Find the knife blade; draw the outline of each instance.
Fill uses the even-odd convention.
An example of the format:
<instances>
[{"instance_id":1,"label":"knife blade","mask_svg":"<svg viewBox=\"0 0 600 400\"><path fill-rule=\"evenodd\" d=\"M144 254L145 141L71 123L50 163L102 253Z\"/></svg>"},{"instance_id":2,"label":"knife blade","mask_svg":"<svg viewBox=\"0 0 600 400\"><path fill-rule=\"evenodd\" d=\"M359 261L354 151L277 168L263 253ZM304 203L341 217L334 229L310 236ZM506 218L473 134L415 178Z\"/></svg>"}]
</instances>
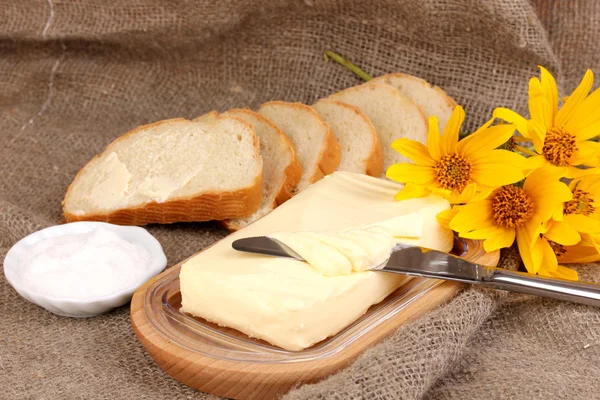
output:
<instances>
[{"instance_id":1,"label":"knife blade","mask_svg":"<svg viewBox=\"0 0 600 400\"><path fill-rule=\"evenodd\" d=\"M388 260L382 264L371 269L377 271L395 273L428 278L441 279L466 283L483 285L502 290L524 293L566 301L595 306L600 306L600 285L593 283L578 282L546 277L473 263L456 256L439 251L420 247L398 244L393 249ZM231 244L234 250L266 255L291 258L301 261L306 261L288 246L278 240L264 236L237 239Z\"/></svg>"}]
</instances>

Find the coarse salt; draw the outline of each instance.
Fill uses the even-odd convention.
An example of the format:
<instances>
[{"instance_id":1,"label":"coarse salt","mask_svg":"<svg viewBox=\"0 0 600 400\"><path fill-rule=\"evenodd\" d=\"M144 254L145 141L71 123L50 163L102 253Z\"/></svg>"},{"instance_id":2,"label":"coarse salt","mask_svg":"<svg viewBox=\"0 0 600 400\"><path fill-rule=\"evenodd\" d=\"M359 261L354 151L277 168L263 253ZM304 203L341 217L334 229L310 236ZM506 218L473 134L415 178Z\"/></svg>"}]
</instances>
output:
<instances>
[{"instance_id":1,"label":"coarse salt","mask_svg":"<svg viewBox=\"0 0 600 400\"><path fill-rule=\"evenodd\" d=\"M23 282L27 282L30 288L41 294L57 298L87 299L111 295L140 284L147 275L152 261L149 251L142 246L128 241L116 233L104 228L96 228L88 232L75 235L67 235L52 237L41 240L30 247L28 253L22 256L19 261L20 266L19 271Z\"/></svg>"}]
</instances>

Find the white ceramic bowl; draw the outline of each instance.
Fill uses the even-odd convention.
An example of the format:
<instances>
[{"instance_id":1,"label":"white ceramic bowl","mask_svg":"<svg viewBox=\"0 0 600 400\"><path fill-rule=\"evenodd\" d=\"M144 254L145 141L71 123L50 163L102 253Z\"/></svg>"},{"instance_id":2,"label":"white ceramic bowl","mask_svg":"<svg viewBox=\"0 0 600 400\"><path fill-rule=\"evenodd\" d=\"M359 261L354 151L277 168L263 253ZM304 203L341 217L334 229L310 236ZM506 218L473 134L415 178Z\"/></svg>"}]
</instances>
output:
<instances>
[{"instance_id":1,"label":"white ceramic bowl","mask_svg":"<svg viewBox=\"0 0 600 400\"><path fill-rule=\"evenodd\" d=\"M99 222L74 222L55 226L38 231L24 238L15 244L9 251L4 260L4 272L7 280L22 297L58 315L72 317L89 317L98 315L125 304L130 301L135 290L145 282L166 268L167 260L160 243L144 228L131 226L122 226ZM125 239L143 246L148 250L151 256L151 264L148 268L147 275L133 286L107 296L83 299L71 298L60 298L44 295L31 290L18 272L18 262L22 254L27 253L30 246L43 239L59 236L85 233L99 227L113 231Z\"/></svg>"}]
</instances>

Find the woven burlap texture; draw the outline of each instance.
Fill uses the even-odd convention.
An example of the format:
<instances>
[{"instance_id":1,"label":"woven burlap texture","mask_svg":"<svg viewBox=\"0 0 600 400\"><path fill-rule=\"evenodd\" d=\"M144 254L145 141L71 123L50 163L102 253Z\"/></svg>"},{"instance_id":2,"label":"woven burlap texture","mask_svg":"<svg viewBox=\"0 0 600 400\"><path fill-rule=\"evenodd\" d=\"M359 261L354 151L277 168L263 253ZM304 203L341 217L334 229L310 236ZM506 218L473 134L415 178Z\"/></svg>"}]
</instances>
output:
<instances>
[{"instance_id":1,"label":"woven burlap texture","mask_svg":"<svg viewBox=\"0 0 600 400\"><path fill-rule=\"evenodd\" d=\"M65 190L79 169L112 140L138 125L172 117L193 118L210 110L246 106L255 107L267 100L279 99L309 103L360 81L338 65L323 61L323 50L336 49L374 75L400 71L418 75L446 89L467 111L467 130L489 119L493 107L505 106L527 114L527 82L541 63L557 76L561 89L572 90L588 67L600 72L600 2L593 0L399 0L346 1L318 0L292 1L184 1L0 0L0 258L20 238L38 229L62 222L61 203ZM596 308L470 289L463 292L449 304L399 329L393 337L366 352L355 364L326 380L294 389L287 399L544 398L600 398L600 314ZM0 399L169 399L212 398L175 382L154 364L132 333L127 305L95 319L61 319L24 300L0 277ZM163 244L171 266L226 235L213 223L148 227ZM583 278L599 280L596 265L580 267Z\"/></svg>"}]
</instances>

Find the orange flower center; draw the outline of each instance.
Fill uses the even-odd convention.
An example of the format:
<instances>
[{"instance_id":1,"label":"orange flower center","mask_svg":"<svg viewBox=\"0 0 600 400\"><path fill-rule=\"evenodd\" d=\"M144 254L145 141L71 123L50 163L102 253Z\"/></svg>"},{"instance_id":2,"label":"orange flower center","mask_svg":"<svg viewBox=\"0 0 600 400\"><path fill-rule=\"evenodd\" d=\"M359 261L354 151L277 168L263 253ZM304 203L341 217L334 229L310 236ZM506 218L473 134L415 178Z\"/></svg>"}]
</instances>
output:
<instances>
[{"instance_id":1,"label":"orange flower center","mask_svg":"<svg viewBox=\"0 0 600 400\"><path fill-rule=\"evenodd\" d=\"M465 188L469 181L471 172L471 165L469 161L460 155L455 153L456 154L448 154L442 157L434 167L437 180L441 188L461 192Z\"/></svg>"},{"instance_id":2,"label":"orange flower center","mask_svg":"<svg viewBox=\"0 0 600 400\"><path fill-rule=\"evenodd\" d=\"M565 203L564 210L564 214L581 214L587 216L591 214L595 211L595 207L593 204L593 198L591 198L590 193L584 191L576 188L573 192L573 199Z\"/></svg>"},{"instance_id":3,"label":"orange flower center","mask_svg":"<svg viewBox=\"0 0 600 400\"><path fill-rule=\"evenodd\" d=\"M548 242L554 253L557 259L558 260L559 260L565 255L567 251L564 246L560 244L550 240L548 240Z\"/></svg>"},{"instance_id":4,"label":"orange flower center","mask_svg":"<svg viewBox=\"0 0 600 400\"><path fill-rule=\"evenodd\" d=\"M557 166L565 166L570 165L571 160L577 149L576 140L575 136L568 133L551 128L547 133L543 146L542 152L546 160Z\"/></svg>"},{"instance_id":5,"label":"orange flower center","mask_svg":"<svg viewBox=\"0 0 600 400\"><path fill-rule=\"evenodd\" d=\"M522 225L530 219L534 211L534 203L523 189L515 186L505 186L495 191L491 196L492 210L492 215L495 222L499 225L506 228L514 228Z\"/></svg>"}]
</instances>

